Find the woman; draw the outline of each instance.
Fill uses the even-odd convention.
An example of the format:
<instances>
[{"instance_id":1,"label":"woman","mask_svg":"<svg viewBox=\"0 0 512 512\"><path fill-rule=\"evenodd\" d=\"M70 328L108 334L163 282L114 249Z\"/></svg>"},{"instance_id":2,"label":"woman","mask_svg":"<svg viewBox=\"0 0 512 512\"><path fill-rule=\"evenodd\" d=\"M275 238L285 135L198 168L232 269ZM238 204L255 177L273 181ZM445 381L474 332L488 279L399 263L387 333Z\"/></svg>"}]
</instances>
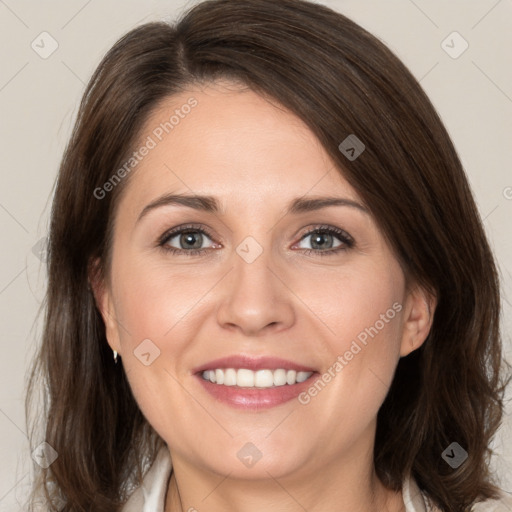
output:
<instances>
[{"instance_id":1,"label":"woman","mask_svg":"<svg viewBox=\"0 0 512 512\"><path fill-rule=\"evenodd\" d=\"M45 463L33 494L43 490L50 510L138 511L297 510L464 511L481 502L502 498L489 471L489 444L501 421L506 380L502 373L499 284L494 263L461 163L436 112L415 79L383 44L347 18L325 7L299 0L213 0L196 5L174 26L152 22L129 32L107 53L88 85L59 174L52 213L45 334L32 377L43 376L47 392L44 414Z\"/></svg>"}]
</instances>

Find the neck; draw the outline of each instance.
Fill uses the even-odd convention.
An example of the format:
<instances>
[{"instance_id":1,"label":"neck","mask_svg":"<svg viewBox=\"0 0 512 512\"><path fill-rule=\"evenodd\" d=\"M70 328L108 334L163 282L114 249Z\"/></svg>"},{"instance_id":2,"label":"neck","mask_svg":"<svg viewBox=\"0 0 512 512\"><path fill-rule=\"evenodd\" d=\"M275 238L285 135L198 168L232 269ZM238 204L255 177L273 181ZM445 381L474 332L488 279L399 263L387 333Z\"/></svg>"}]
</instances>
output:
<instances>
[{"instance_id":1,"label":"neck","mask_svg":"<svg viewBox=\"0 0 512 512\"><path fill-rule=\"evenodd\" d=\"M385 488L377 477L371 463L369 472L362 464L348 465L343 468L337 463L323 466L321 471L312 472L306 476L288 476L277 479L272 477L250 480L242 479L199 471L193 467L176 460L166 496L165 512L223 512L227 510L235 512L259 512L271 506L283 512L321 511L326 512L405 512L402 494Z\"/></svg>"}]
</instances>

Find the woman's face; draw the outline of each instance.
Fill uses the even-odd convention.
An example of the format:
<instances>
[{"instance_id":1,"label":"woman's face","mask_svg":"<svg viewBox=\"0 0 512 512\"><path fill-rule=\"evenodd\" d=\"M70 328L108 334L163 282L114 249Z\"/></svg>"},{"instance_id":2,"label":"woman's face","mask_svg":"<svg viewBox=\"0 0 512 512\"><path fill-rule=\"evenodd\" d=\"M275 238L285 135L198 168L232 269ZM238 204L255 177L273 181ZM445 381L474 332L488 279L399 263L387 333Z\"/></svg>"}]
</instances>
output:
<instances>
[{"instance_id":1,"label":"woman's face","mask_svg":"<svg viewBox=\"0 0 512 512\"><path fill-rule=\"evenodd\" d=\"M109 345L119 353L135 397L144 415L169 446L175 468L192 468L242 478L301 476L331 467L341 461L356 465L371 461L377 412L387 393L399 358L422 344L430 325L421 291L407 292L401 267L369 212L305 124L289 111L274 105L253 92L220 82L172 96L151 115L141 136L136 164L120 200L115 221L110 283L96 295L106 323ZM340 142L349 134L339 133Z\"/></svg>"}]
</instances>

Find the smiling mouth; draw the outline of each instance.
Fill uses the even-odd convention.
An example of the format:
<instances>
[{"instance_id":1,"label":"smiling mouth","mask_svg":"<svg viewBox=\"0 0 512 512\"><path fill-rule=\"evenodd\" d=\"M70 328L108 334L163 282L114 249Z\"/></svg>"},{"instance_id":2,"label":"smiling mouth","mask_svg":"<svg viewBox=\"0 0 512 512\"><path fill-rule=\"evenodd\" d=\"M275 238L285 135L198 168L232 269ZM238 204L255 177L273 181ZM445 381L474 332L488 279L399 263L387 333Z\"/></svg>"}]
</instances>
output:
<instances>
[{"instance_id":1,"label":"smiling mouth","mask_svg":"<svg viewBox=\"0 0 512 512\"><path fill-rule=\"evenodd\" d=\"M222 386L234 386L242 388L264 389L285 386L289 386L304 382L314 373L310 371L301 371L281 369L262 369L254 371L246 368L217 368L202 371L201 376L205 381Z\"/></svg>"}]
</instances>

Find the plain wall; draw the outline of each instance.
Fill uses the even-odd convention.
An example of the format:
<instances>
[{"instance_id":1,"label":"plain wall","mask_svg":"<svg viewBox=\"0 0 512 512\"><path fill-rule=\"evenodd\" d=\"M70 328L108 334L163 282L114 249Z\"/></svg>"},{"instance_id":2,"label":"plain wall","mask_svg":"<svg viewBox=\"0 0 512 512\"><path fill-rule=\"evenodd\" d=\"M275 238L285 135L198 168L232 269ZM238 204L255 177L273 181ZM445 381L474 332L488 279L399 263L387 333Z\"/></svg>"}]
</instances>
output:
<instances>
[{"instance_id":1,"label":"plain wall","mask_svg":"<svg viewBox=\"0 0 512 512\"><path fill-rule=\"evenodd\" d=\"M47 234L51 193L61 156L69 135L85 85L103 55L122 34L145 21L172 19L192 4L180 0L126 1L56 0L44 2L4 0L0 2L0 69L1 153L0 224L2 244L0 272L0 308L2 331L2 355L0 363L0 511L19 511L30 481L30 455L27 442L24 403L27 370L41 331L41 321L35 319L44 294L44 274L36 243ZM387 0L328 0L323 3L345 14L377 36L397 54L420 81L443 119L464 164L501 270L504 301L503 327L508 358L512 359L511 333L512 243L511 227L512 209L512 67L509 62L512 43L512 3L508 1L484 0ZM493 460L503 488L512 494L512 424L510 408L494 444L500 456ZM49 58L42 58L31 46L33 42L40 53L51 49L51 40L41 32L48 32L59 46ZM453 31L458 32L470 47L456 58L464 43Z\"/></svg>"}]
</instances>

